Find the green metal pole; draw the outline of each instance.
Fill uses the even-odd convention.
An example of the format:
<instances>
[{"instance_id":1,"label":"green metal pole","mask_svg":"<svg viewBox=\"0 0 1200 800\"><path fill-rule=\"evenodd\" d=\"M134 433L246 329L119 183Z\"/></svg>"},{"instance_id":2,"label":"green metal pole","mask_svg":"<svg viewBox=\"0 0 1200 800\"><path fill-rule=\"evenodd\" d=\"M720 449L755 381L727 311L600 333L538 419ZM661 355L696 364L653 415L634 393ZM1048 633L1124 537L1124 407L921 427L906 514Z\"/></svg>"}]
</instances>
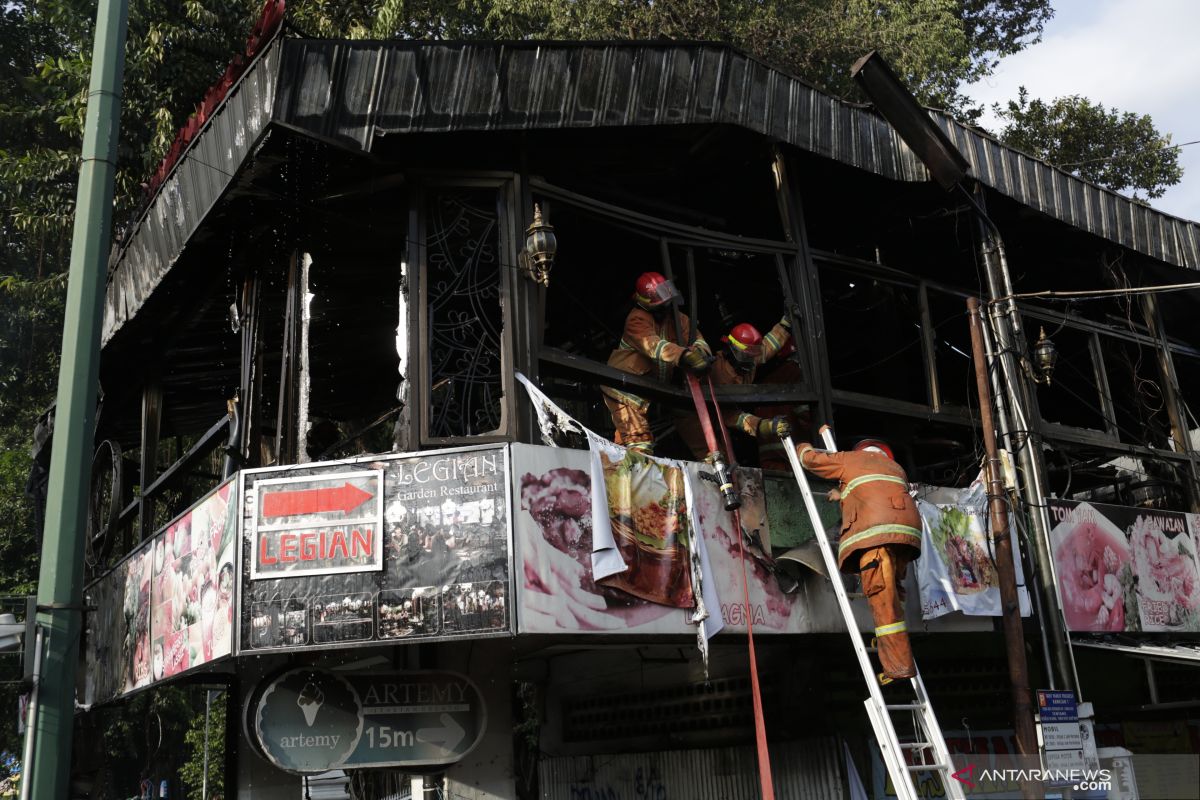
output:
<instances>
[{"instance_id":1,"label":"green metal pole","mask_svg":"<svg viewBox=\"0 0 1200 800\"><path fill-rule=\"evenodd\" d=\"M46 653L38 692L37 717L31 721L31 734L35 736L32 764L22 767L35 799L62 800L68 798L78 652L82 618L82 583L87 491L95 427L100 333L110 234L120 112L120 96L127 25L127 0L99 0L72 241L60 370L48 486L47 509L38 588L39 621L46 633Z\"/></svg>"}]
</instances>

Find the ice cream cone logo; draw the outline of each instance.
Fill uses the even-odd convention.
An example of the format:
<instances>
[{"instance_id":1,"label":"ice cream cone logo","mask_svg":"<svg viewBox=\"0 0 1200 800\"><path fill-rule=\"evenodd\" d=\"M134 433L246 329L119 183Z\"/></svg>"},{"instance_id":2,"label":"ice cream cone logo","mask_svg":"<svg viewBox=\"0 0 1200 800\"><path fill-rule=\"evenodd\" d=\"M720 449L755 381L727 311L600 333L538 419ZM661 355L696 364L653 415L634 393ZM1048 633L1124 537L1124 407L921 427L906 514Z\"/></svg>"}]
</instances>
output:
<instances>
[{"instance_id":1,"label":"ice cream cone logo","mask_svg":"<svg viewBox=\"0 0 1200 800\"><path fill-rule=\"evenodd\" d=\"M312 728L316 715L324 702L324 694L318 686L311 681L307 681L296 701L303 713L308 726Z\"/></svg>"}]
</instances>

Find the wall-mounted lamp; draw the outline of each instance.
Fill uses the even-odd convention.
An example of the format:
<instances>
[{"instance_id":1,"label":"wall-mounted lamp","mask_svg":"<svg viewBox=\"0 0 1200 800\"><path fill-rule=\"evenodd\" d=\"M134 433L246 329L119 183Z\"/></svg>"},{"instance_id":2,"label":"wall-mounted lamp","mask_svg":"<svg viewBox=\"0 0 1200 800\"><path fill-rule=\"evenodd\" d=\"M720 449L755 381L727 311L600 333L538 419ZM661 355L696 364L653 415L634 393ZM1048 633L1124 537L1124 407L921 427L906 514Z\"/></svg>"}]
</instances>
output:
<instances>
[{"instance_id":1,"label":"wall-mounted lamp","mask_svg":"<svg viewBox=\"0 0 1200 800\"><path fill-rule=\"evenodd\" d=\"M539 205L535 203L533 220L527 229L524 247L520 255L520 266L534 282L548 288L550 271L553 267L557 248L557 242L553 226L544 221Z\"/></svg>"},{"instance_id":2,"label":"wall-mounted lamp","mask_svg":"<svg viewBox=\"0 0 1200 800\"><path fill-rule=\"evenodd\" d=\"M1039 383L1051 384L1052 376L1058 357L1058 352L1054 342L1047 336L1043 326L1040 330L1040 335L1034 347L1033 358L1035 371L1034 380Z\"/></svg>"}]
</instances>

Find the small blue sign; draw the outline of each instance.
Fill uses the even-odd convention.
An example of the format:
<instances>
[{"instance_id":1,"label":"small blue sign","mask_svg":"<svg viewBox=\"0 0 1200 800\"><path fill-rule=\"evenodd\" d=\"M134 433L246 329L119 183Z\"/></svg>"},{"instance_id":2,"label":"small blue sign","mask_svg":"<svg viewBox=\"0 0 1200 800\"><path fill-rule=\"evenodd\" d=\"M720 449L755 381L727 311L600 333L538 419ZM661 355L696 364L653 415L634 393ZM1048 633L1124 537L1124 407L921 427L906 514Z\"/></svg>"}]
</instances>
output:
<instances>
[{"instance_id":1,"label":"small blue sign","mask_svg":"<svg viewBox=\"0 0 1200 800\"><path fill-rule=\"evenodd\" d=\"M1038 690L1038 709L1042 723L1066 722L1078 722L1078 708L1074 691Z\"/></svg>"}]
</instances>

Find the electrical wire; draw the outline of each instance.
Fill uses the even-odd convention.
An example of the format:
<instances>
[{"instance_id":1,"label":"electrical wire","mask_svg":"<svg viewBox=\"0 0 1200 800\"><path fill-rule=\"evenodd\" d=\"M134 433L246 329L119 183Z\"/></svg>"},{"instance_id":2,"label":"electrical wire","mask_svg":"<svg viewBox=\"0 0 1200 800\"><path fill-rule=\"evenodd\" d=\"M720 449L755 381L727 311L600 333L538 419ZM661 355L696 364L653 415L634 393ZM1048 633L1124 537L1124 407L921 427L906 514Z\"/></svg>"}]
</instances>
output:
<instances>
[{"instance_id":1,"label":"electrical wire","mask_svg":"<svg viewBox=\"0 0 1200 800\"><path fill-rule=\"evenodd\" d=\"M1124 159L1137 157L1145 155L1147 151L1136 153L1124 153L1079 161L1075 162L1068 162L1052 165L1057 168L1062 169L1089 164L1106 162L1109 163ZM1168 145L1164 145L1148 152L1153 153L1169 150L1179 149L1196 144L1200 144L1200 140L1195 140L1178 144Z\"/></svg>"},{"instance_id":2,"label":"electrical wire","mask_svg":"<svg viewBox=\"0 0 1200 800\"><path fill-rule=\"evenodd\" d=\"M1100 299L1108 297L1129 296L1196 289L1200 289L1200 282L1169 284L1118 289L1078 290L1070 291L1048 290L1032 292L1010 294L993 300L987 301L989 305L997 304L1007 301L1017 299L1051 298L1079 300L1092 299Z\"/></svg>"}]
</instances>

